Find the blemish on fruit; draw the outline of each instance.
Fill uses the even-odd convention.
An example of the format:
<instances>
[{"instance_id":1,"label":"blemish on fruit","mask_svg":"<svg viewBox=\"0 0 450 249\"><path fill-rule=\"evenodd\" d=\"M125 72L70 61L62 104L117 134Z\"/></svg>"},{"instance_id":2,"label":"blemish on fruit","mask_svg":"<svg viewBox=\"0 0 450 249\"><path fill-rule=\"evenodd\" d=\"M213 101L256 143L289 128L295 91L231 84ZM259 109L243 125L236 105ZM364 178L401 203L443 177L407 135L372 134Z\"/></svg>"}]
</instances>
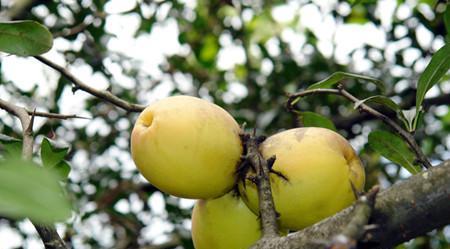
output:
<instances>
[{"instance_id":1,"label":"blemish on fruit","mask_svg":"<svg viewBox=\"0 0 450 249\"><path fill-rule=\"evenodd\" d=\"M299 142L304 138L306 130L300 129L302 130L296 130L295 133L296 140Z\"/></svg>"}]
</instances>

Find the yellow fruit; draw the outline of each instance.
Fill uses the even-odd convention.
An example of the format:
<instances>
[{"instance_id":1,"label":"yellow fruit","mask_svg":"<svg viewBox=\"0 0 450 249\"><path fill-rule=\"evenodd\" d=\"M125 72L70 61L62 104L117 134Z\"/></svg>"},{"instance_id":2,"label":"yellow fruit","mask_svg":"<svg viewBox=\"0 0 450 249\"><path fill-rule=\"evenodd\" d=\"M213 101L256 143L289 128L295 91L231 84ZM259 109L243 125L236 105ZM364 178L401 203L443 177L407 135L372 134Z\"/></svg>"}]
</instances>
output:
<instances>
[{"instance_id":1,"label":"yellow fruit","mask_svg":"<svg viewBox=\"0 0 450 249\"><path fill-rule=\"evenodd\" d=\"M131 151L132 157L141 174L152 184L161 190L172 195L185 198L206 199L221 196L231 189L235 180L234 174L242 152L242 147L239 135L240 128L236 121L221 107L198 98L186 96L175 96L166 98L151 105L144 110L137 119L131 135Z\"/></svg>"},{"instance_id":2,"label":"yellow fruit","mask_svg":"<svg viewBox=\"0 0 450 249\"><path fill-rule=\"evenodd\" d=\"M216 199L206 200L198 200L194 207L192 215L192 237L195 249L243 249L248 248L261 237L259 222L257 216L249 210L239 197L235 197L230 193Z\"/></svg>"},{"instance_id":3,"label":"yellow fruit","mask_svg":"<svg viewBox=\"0 0 450 249\"><path fill-rule=\"evenodd\" d=\"M311 128L297 128L278 133L266 139L260 146L261 153L266 160L275 154L276 160L272 168L287 177L288 181L284 181L281 177L271 174L271 184L276 211L280 213L280 223L283 228L294 230L298 230L313 224L333 214L350 205L355 199L351 184L359 191L363 189L365 178L364 170L360 160L349 143L339 134L327 129L310 127ZM253 212L258 213L258 203L256 186L247 180L245 186L240 184L240 190L246 203Z\"/></svg>"}]
</instances>

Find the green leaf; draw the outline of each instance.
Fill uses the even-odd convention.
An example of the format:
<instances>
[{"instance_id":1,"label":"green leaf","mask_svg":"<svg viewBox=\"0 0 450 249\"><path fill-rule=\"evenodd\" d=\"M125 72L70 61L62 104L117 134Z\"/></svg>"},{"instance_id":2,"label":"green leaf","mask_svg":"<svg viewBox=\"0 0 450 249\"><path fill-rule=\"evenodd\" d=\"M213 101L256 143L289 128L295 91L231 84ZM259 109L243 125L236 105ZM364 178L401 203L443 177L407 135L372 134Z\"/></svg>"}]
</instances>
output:
<instances>
[{"instance_id":1,"label":"green leaf","mask_svg":"<svg viewBox=\"0 0 450 249\"><path fill-rule=\"evenodd\" d=\"M50 168L54 167L62 161L67 154L69 148L66 146L57 145L56 142L51 142L49 139L45 138L42 140L41 149L41 157L44 167Z\"/></svg>"},{"instance_id":2,"label":"green leaf","mask_svg":"<svg viewBox=\"0 0 450 249\"><path fill-rule=\"evenodd\" d=\"M330 129L335 131L337 130L335 126L331 120L324 116L313 112L301 112L300 115L301 120L304 126L309 127L321 127Z\"/></svg>"},{"instance_id":3,"label":"green leaf","mask_svg":"<svg viewBox=\"0 0 450 249\"><path fill-rule=\"evenodd\" d=\"M263 44L280 32L281 28L278 23L274 22L269 11L265 11L258 15L255 15L251 21L245 26L246 30L250 36L250 41L255 43L259 43Z\"/></svg>"},{"instance_id":4,"label":"green leaf","mask_svg":"<svg viewBox=\"0 0 450 249\"><path fill-rule=\"evenodd\" d=\"M362 1L355 1L351 12L346 21L346 23L349 23L364 24L370 21L368 19L367 16L367 9L366 7L362 5L357 5Z\"/></svg>"},{"instance_id":5,"label":"green leaf","mask_svg":"<svg viewBox=\"0 0 450 249\"><path fill-rule=\"evenodd\" d=\"M22 141L18 139L2 134L0 134L0 142L3 146L4 149L9 156L16 155L20 155L22 150Z\"/></svg>"},{"instance_id":6,"label":"green leaf","mask_svg":"<svg viewBox=\"0 0 450 249\"><path fill-rule=\"evenodd\" d=\"M0 22L0 51L21 56L32 56L41 54L47 52L53 46L53 37L46 27L34 21L30 21Z\"/></svg>"},{"instance_id":7,"label":"green leaf","mask_svg":"<svg viewBox=\"0 0 450 249\"><path fill-rule=\"evenodd\" d=\"M379 95L375 95L359 101L355 103L354 108L357 109L360 105L364 103L365 104L374 103L379 104L383 106L387 107L393 111L397 113L397 112L401 111L401 109L394 101L389 98L385 96Z\"/></svg>"},{"instance_id":8,"label":"green leaf","mask_svg":"<svg viewBox=\"0 0 450 249\"><path fill-rule=\"evenodd\" d=\"M378 86L382 92L385 88L383 83L379 80L371 77L351 73L341 72L336 72L331 75L325 79L319 82L313 84L306 89L330 88L331 88L335 86L335 85L343 80L348 79L363 80L371 82Z\"/></svg>"},{"instance_id":9,"label":"green leaf","mask_svg":"<svg viewBox=\"0 0 450 249\"><path fill-rule=\"evenodd\" d=\"M211 66L214 62L217 54L219 50L219 45L217 39L217 37L212 35L208 35L204 38L203 43L203 45L200 50L199 58L202 63L207 66Z\"/></svg>"},{"instance_id":10,"label":"green leaf","mask_svg":"<svg viewBox=\"0 0 450 249\"><path fill-rule=\"evenodd\" d=\"M369 134L368 140L369 146L379 153L384 157L397 164L403 167L411 173L414 174L421 172L421 168L415 161L416 158L414 153L410 149L409 147L403 139L389 132L383 131L374 131Z\"/></svg>"},{"instance_id":11,"label":"green leaf","mask_svg":"<svg viewBox=\"0 0 450 249\"><path fill-rule=\"evenodd\" d=\"M446 29L447 35L446 33L446 37L447 43L450 43L450 6L448 3L446 6L446 9L443 15L443 18Z\"/></svg>"},{"instance_id":12,"label":"green leaf","mask_svg":"<svg viewBox=\"0 0 450 249\"><path fill-rule=\"evenodd\" d=\"M69 174L71 170L71 166L70 165L67 161L63 160L64 161L59 162L54 168L56 172L60 175L62 179L67 179Z\"/></svg>"},{"instance_id":13,"label":"green leaf","mask_svg":"<svg viewBox=\"0 0 450 249\"><path fill-rule=\"evenodd\" d=\"M399 116L407 128L410 133L416 129L417 122L417 118L418 114L416 109L411 109L409 110L402 110L399 114Z\"/></svg>"},{"instance_id":14,"label":"green leaf","mask_svg":"<svg viewBox=\"0 0 450 249\"><path fill-rule=\"evenodd\" d=\"M44 168L38 166L31 162L14 159L4 161L0 162L0 214L14 219L27 217L34 221L44 224L49 224L67 219L71 213L71 207L68 201L64 195L61 187L58 182L59 179L56 174Z\"/></svg>"},{"instance_id":15,"label":"green leaf","mask_svg":"<svg viewBox=\"0 0 450 249\"><path fill-rule=\"evenodd\" d=\"M427 66L424 71L421 75L418 81L417 91L416 96L416 109L420 110L423 101L426 93L431 87L438 83L441 77L445 75L448 71L450 67L450 43L447 43L434 54L430 62Z\"/></svg>"},{"instance_id":16,"label":"green leaf","mask_svg":"<svg viewBox=\"0 0 450 249\"><path fill-rule=\"evenodd\" d=\"M379 95L375 95L359 101L355 103L354 108L356 109L362 104L367 104L374 103L379 104L386 107L390 109L396 113L398 118L402 121L404 125L407 129L410 132L415 130L415 127L414 116L411 117L411 113L415 113L415 109L412 111L402 110L401 107L389 98L385 96Z\"/></svg>"}]
</instances>

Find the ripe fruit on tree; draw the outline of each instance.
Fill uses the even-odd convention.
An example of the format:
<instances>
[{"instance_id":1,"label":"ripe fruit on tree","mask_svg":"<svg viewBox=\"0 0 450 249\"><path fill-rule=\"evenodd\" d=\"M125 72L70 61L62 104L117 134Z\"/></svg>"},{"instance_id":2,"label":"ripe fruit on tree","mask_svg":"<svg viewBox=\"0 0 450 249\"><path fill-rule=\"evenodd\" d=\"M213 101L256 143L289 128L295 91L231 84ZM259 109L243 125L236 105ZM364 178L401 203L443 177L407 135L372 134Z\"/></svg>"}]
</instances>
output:
<instances>
[{"instance_id":1,"label":"ripe fruit on tree","mask_svg":"<svg viewBox=\"0 0 450 249\"><path fill-rule=\"evenodd\" d=\"M239 197L235 197L231 192L219 198L208 200L198 200L194 207L192 215L192 237L195 249L241 249L248 248L259 239L261 235L259 221L256 215L248 209Z\"/></svg>"},{"instance_id":2,"label":"ripe fruit on tree","mask_svg":"<svg viewBox=\"0 0 450 249\"><path fill-rule=\"evenodd\" d=\"M187 96L177 96L166 98L155 103L146 108L139 116L136 122L131 135L131 151L132 157L141 174L152 184L164 192L180 197L187 198L204 199L213 198L223 195L231 189L235 180L234 174L242 152L242 146L239 135L240 128L236 121L222 108L214 104L198 98Z\"/></svg>"},{"instance_id":3,"label":"ripe fruit on tree","mask_svg":"<svg viewBox=\"0 0 450 249\"><path fill-rule=\"evenodd\" d=\"M350 205L356 199L351 185L359 192L363 189L365 178L364 170L360 160L351 146L344 138L334 131L322 128L309 127L292 129L278 133L266 139L259 148L264 158L268 159L275 155L276 159L272 169L287 177L287 181L281 177L274 174L270 175L272 192L276 211L280 213L280 223L281 227L292 230L298 230L313 224L333 214ZM239 187L245 202L253 212L258 213L258 200L256 186L246 179L245 185L241 183Z\"/></svg>"}]
</instances>

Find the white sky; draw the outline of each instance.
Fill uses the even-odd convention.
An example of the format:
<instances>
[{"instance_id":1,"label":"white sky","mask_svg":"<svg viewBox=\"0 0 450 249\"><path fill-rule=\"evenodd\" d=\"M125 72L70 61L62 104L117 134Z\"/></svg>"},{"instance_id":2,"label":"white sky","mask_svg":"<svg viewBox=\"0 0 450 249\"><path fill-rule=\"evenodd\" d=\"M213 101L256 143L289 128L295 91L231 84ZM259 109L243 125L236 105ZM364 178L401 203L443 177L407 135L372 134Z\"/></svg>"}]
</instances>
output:
<instances>
[{"instance_id":1,"label":"white sky","mask_svg":"<svg viewBox=\"0 0 450 249\"><path fill-rule=\"evenodd\" d=\"M387 47L385 55L389 61L394 59L395 52L410 45L410 41L403 39L387 45L385 31L392 28L390 23L393 17L405 19L411 15L411 3L416 1L407 1L395 11L397 0L384 0L378 1L376 13L381 19L382 27L376 27L372 23L362 24L351 24L337 23L329 13L337 1L316 1L321 7L311 4L301 5L295 0L274 8L272 12L273 18L280 23L289 23L299 14L300 20L296 28L285 28L281 34L281 39L288 44L298 64L307 63L304 59L308 49L303 31L308 28L318 37L318 49L326 57L334 56L339 63L353 65L354 72L365 72L371 68L371 63L361 51L350 57L350 53L367 45L379 48ZM142 104L147 104L167 96L176 84L187 93L193 90L192 77L177 73L173 79L164 74L158 67L166 62L166 56L190 53L189 48L178 43L179 28L175 20L167 16L171 3L165 3L161 9L144 8L147 15L156 15L158 23L154 25L151 33L132 37L139 26L140 18L135 14L121 14L135 7L136 1L111 0L106 4L105 9L108 14L106 21L106 31L116 36L109 40L107 46L110 51L124 54L140 64L141 73L162 82L155 90L138 96ZM25 91L37 86L41 104L40 109L45 110L45 98L55 90L59 74L34 59L3 55L1 55L3 76ZM89 65L78 63L74 65L66 65L62 52L68 49L80 49L85 37L81 34L73 44L61 38L55 39L53 49L44 56L60 65L67 66L71 72L84 81L99 89L106 89L110 84L102 74L94 72ZM154 193L148 201L152 208L152 214L141 213L141 219L147 221L148 225L143 231L144 237L157 243L167 239L166 235L174 227L164 219L168 216L164 207L164 199L160 193ZM219 38L221 47L217 60L218 69L226 71L233 69L235 65L243 64L246 60L242 46L234 43L229 35L223 35ZM76 227L87 236L96 236L105 247L112 244L112 229L104 226L104 217L99 214L82 223L75 218ZM79 90L74 95L68 86L64 91L59 104L62 113L86 116L90 115L84 108L84 101L92 96ZM42 248L36 235L26 241L15 231L0 222L0 245L5 249L25 244L25 248ZM91 120L76 120L66 121L65 125L77 128L86 127L88 133L104 135L108 134L108 128L100 118ZM136 81L122 73L119 65L107 58L104 64L112 73L116 84L129 89L136 87ZM225 102L238 101L248 94L243 82L233 81L224 97ZM124 167L123 171L130 171L134 166L129 154L114 146L107 154L115 157L119 154L120 165L111 161L111 167ZM69 176L76 182L82 179L88 159L81 150L75 156L73 162L75 168ZM442 40L433 38L432 33L419 25L417 32L420 44L437 49L444 44ZM115 207L120 213L141 212L142 205L137 198L129 198L133 200L120 200ZM236 17L230 21L233 27L239 27L254 15L250 11L246 11L241 18ZM270 54L274 56L280 53L278 45L278 37L268 40L266 46ZM418 51L411 48L404 51L406 63L411 63L419 57ZM270 60L264 60L261 69L263 75L269 75L274 68ZM185 0L187 8L186 15L191 15L197 3L192 0ZM4 86L0 84L0 98L8 100L12 97L4 90ZM337 10L341 13L348 13L351 7L346 3L342 3ZM5 112L0 110L0 119L11 124L12 120ZM194 201L181 199L180 205L185 208L190 208ZM74 236L76 248L84 248L81 237ZM406 27L394 31L400 39L405 33ZM405 74L404 69L392 68L391 74ZM129 120L123 120L120 125L126 130L131 126ZM358 148L367 141L357 139L352 143ZM420 72L428 61L423 60L415 69ZM46 8L39 8L37 12L47 16ZM97 158L99 165L104 164L108 158ZM439 92L433 88L427 96L433 96ZM251 48L252 55L258 56L259 51ZM45 119L37 119L37 126L42 125ZM380 54L372 53L373 58L381 58ZM431 11L423 7L423 11L429 15ZM45 23L55 21L49 16ZM22 226L28 232L30 224ZM117 141L123 144L127 147L127 141Z\"/></svg>"}]
</instances>

